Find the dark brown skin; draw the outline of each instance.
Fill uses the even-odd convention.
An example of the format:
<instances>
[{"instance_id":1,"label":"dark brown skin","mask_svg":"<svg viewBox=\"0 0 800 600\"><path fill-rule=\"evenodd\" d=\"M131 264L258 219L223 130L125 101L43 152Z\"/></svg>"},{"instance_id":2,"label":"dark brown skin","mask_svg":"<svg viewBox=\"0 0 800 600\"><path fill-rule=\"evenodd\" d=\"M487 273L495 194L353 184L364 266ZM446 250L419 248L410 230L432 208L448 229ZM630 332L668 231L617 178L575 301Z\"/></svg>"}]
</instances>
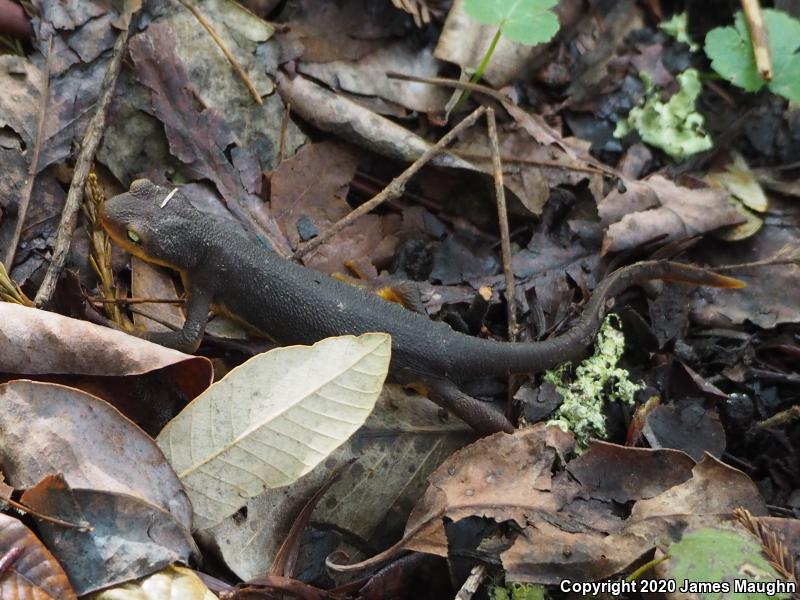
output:
<instances>
[{"instance_id":1,"label":"dark brown skin","mask_svg":"<svg viewBox=\"0 0 800 600\"><path fill-rule=\"evenodd\" d=\"M534 343L504 343L457 333L447 325L387 301L374 294L286 260L246 236L237 227L197 211L183 194L176 192L162 209L161 205L171 190L137 179L128 192L109 199L101 211L101 222L114 240L137 257L180 271L188 290L187 319L182 331L144 334L145 339L186 352L195 352L202 340L211 305L229 313L284 344L312 344L326 337L384 331L392 336L391 377L401 384L423 388L434 401L451 410L480 432L514 431L507 418L460 390L463 384L483 377L538 372L582 357L605 317L607 300L630 286L649 279L663 279L721 287L743 287L741 282L705 270L667 261L641 262L614 272L598 285L578 322L564 335Z\"/></svg>"}]
</instances>

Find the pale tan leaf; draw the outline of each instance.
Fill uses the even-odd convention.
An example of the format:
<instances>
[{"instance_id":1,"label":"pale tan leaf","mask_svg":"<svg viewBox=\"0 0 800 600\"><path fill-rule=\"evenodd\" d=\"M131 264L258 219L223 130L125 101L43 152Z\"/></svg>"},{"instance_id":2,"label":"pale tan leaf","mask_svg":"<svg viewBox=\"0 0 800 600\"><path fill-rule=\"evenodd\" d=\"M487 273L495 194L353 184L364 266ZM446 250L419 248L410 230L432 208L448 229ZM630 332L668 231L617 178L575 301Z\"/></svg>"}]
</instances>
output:
<instances>
[{"instance_id":1,"label":"pale tan leaf","mask_svg":"<svg viewBox=\"0 0 800 600\"><path fill-rule=\"evenodd\" d=\"M177 566L169 566L154 574L89 596L89 600L216 600L217 598L191 569Z\"/></svg>"},{"instance_id":2,"label":"pale tan leaf","mask_svg":"<svg viewBox=\"0 0 800 600\"><path fill-rule=\"evenodd\" d=\"M264 489L288 485L312 469L352 435L369 416L381 391L389 367L391 339L387 334L371 333L357 337L345 336L323 340L312 346L295 346L277 349L257 356L235 369L197 398L163 429L157 441L181 479L193 503L196 528L208 528L234 512Z\"/></svg>"},{"instance_id":3,"label":"pale tan leaf","mask_svg":"<svg viewBox=\"0 0 800 600\"><path fill-rule=\"evenodd\" d=\"M211 364L208 359L184 354L122 332L81 320L69 318L55 313L0 301L0 340L13 340L15 343L0 343L0 372L23 375L45 375L67 374L71 375L122 376L139 375L170 367L177 382L188 397L194 397L209 384L212 375Z\"/></svg>"}]
</instances>

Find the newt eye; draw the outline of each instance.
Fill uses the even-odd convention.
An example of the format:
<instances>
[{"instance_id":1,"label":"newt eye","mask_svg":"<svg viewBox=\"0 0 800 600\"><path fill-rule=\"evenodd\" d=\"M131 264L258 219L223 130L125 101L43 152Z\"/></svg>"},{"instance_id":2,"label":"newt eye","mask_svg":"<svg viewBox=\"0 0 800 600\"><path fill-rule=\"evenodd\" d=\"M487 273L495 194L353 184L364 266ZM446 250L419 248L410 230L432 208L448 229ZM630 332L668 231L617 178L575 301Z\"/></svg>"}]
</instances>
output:
<instances>
[{"instance_id":1,"label":"newt eye","mask_svg":"<svg viewBox=\"0 0 800 600\"><path fill-rule=\"evenodd\" d=\"M136 244L140 244L141 243L141 239L139 235L134 231L130 229L127 230L127 235L130 241L131 241Z\"/></svg>"}]
</instances>

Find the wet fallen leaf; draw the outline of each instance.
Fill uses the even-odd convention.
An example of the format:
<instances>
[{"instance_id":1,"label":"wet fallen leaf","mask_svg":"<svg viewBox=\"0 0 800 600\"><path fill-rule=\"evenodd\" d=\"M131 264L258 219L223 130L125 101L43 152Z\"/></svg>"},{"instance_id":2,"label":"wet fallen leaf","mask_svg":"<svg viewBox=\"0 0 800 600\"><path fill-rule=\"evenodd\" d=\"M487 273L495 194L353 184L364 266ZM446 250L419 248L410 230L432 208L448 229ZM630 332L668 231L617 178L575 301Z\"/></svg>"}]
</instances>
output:
<instances>
[{"instance_id":1,"label":"wet fallen leaf","mask_svg":"<svg viewBox=\"0 0 800 600\"><path fill-rule=\"evenodd\" d=\"M36 536L16 518L5 514L0 514L0 558L11 552L17 552L18 556L0 576L0 597L4 600L76 600L77 598L64 571L54 557Z\"/></svg>"},{"instance_id":2,"label":"wet fallen leaf","mask_svg":"<svg viewBox=\"0 0 800 600\"><path fill-rule=\"evenodd\" d=\"M178 299L179 295L171 275L164 269L153 265L135 256L131 256L131 294L133 298L156 299ZM179 304L172 304L160 303L143 303L137 306L137 311L133 315L134 325L145 327L149 331L168 331L181 329L186 321Z\"/></svg>"},{"instance_id":3,"label":"wet fallen leaf","mask_svg":"<svg viewBox=\"0 0 800 600\"><path fill-rule=\"evenodd\" d=\"M559 469L558 465L573 443L571 436L556 428L538 426L511 434L494 434L457 452L429 477L430 487L410 516L404 538L390 549L362 563L337 569L360 569L384 559L403 547L446 556L448 548L444 534L444 521L455 522L468 517L489 518L497 522L514 521L520 530L509 546L508 542L496 551L509 580L553 584L565 578L590 581L611 577L654 548L661 539L678 539L687 526L719 523L730 519L734 509L741 505L760 515L767 511L754 483L747 476L707 455L698 465L682 452L622 447L595 441L586 453ZM616 510L610 502L633 503L630 512Z\"/></svg>"},{"instance_id":4,"label":"wet fallen leaf","mask_svg":"<svg viewBox=\"0 0 800 600\"><path fill-rule=\"evenodd\" d=\"M122 493L140 497L171 513L186 530L191 528L191 506L179 480L153 440L106 402L75 389L53 384L19 380L0 385L0 467L11 485L18 488L31 487L47 475L61 474L70 487ZM58 419L53 419L52 414L59 414Z\"/></svg>"},{"instance_id":5,"label":"wet fallen leaf","mask_svg":"<svg viewBox=\"0 0 800 600\"><path fill-rule=\"evenodd\" d=\"M660 175L654 175L645 181L625 181L626 191L613 190L597 205L602 222L608 227L603 244L603 252L616 252L641 246L657 239L664 242L684 239L741 222L742 219L726 191L708 188L693 189L680 186Z\"/></svg>"},{"instance_id":6,"label":"wet fallen leaf","mask_svg":"<svg viewBox=\"0 0 800 600\"><path fill-rule=\"evenodd\" d=\"M797 301L797 291L800 287L800 264L778 264L757 266L736 271L735 276L746 282L748 287L737 290L698 289L693 296L691 316L697 322L709 327L728 327L748 322L766 330L782 324L800 322L800 306ZM786 250L791 251L800 245L800 227L788 223L768 223L755 235L743 241L721 247L709 247L700 253L701 258L711 264L738 264L769 259ZM777 211L791 210L791 200L783 202L774 199L772 208Z\"/></svg>"},{"instance_id":7,"label":"wet fallen leaf","mask_svg":"<svg viewBox=\"0 0 800 600\"><path fill-rule=\"evenodd\" d=\"M277 550L307 499L337 470L344 469L313 511L312 520L321 530L348 531L373 547L386 547L401 533L413 503L425 489L427 476L455 450L474 439L474 435L467 426L459 422L443 423L438 408L425 397L407 393L397 385L385 385L374 410L362 427L344 444L313 470L290 486L265 491L248 502L245 515L235 515L203 533L229 567L245 581L264 573L264 565L271 564ZM309 545L317 545L313 537Z\"/></svg>"},{"instance_id":8,"label":"wet fallen leaf","mask_svg":"<svg viewBox=\"0 0 800 600\"><path fill-rule=\"evenodd\" d=\"M71 489L60 476L48 476L23 494L21 501L36 511L74 524L89 523L91 531L45 522L39 523L39 530L48 547L61 561L77 594L81 595L150 574L176 562L188 562L194 546L188 530L179 525L170 514L145 500L124 494L82 489Z\"/></svg>"},{"instance_id":9,"label":"wet fallen leaf","mask_svg":"<svg viewBox=\"0 0 800 600\"><path fill-rule=\"evenodd\" d=\"M187 396L193 398L210 384L212 374L210 362L205 358L187 355L114 330L49 312L0 302L0 367L0 373L31 375L75 374L98 376L117 376L138 375L168 368Z\"/></svg>"},{"instance_id":10,"label":"wet fallen leaf","mask_svg":"<svg viewBox=\"0 0 800 600\"><path fill-rule=\"evenodd\" d=\"M351 94L354 101L361 103L373 96L387 101L389 105L382 111L379 106L373 108L380 113L391 113L392 104L397 104L411 111L434 113L443 110L450 93L447 89L427 84L406 82L387 78L387 72L400 72L406 75L422 77L436 77L442 65L433 56L429 49L420 49L417 43L404 40L384 47L355 61L336 61L317 63L299 63L298 71L325 83L341 92Z\"/></svg>"},{"instance_id":11,"label":"wet fallen leaf","mask_svg":"<svg viewBox=\"0 0 800 600\"><path fill-rule=\"evenodd\" d=\"M187 568L171 565L158 572L138 580L121 585L89 596L87 600L216 600L217 596L212 593L192 570Z\"/></svg>"},{"instance_id":12,"label":"wet fallen leaf","mask_svg":"<svg viewBox=\"0 0 800 600\"><path fill-rule=\"evenodd\" d=\"M431 145L425 140L401 126L349 100L334 93L302 76L291 78L279 71L276 76L280 94L300 116L322 130L332 133L358 146L375 152L381 155L405 161L410 163L420 157ZM432 159L430 164L440 166L476 171L476 167L470 163L458 158L447 152L442 152Z\"/></svg>"},{"instance_id":13,"label":"wet fallen leaf","mask_svg":"<svg viewBox=\"0 0 800 600\"><path fill-rule=\"evenodd\" d=\"M259 355L233 370L191 403L163 429L157 440L187 490L195 512L195 526L199 529L210 527L238 510L248 500L268 488L288 485L312 469L352 435L368 417L378 397L389 366L390 336L378 333L326 339L312 346L289 346Z\"/></svg>"},{"instance_id":14,"label":"wet fallen leaf","mask_svg":"<svg viewBox=\"0 0 800 600\"><path fill-rule=\"evenodd\" d=\"M714 408L706 409L700 401L689 400L658 406L647 417L642 433L650 446L654 448L669 448L684 451L697 461L701 460L706 452L719 458L725 450L725 432L719 418L719 414Z\"/></svg>"},{"instance_id":15,"label":"wet fallen leaf","mask_svg":"<svg viewBox=\"0 0 800 600\"><path fill-rule=\"evenodd\" d=\"M353 178L357 170L360 153L350 146L339 142L328 142L308 144L294 156L282 162L272 173L270 203L272 212L293 248L327 230L337 221L349 213L351 208L346 199ZM371 261L377 251L381 256L392 255L397 241L392 242L391 231L398 218L391 216L371 214L362 216L336 236L302 259L305 265L326 273L347 273L345 262L349 261L365 274L375 276L378 271Z\"/></svg>"}]
</instances>

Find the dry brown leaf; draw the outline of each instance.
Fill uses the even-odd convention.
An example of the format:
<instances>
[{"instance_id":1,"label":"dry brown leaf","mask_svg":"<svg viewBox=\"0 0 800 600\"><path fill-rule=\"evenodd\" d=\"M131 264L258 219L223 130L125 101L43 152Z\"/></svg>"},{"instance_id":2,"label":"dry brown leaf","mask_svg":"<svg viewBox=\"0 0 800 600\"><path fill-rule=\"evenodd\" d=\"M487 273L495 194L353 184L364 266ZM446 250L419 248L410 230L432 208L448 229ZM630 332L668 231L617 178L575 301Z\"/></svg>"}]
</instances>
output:
<instances>
[{"instance_id":1,"label":"dry brown leaf","mask_svg":"<svg viewBox=\"0 0 800 600\"><path fill-rule=\"evenodd\" d=\"M187 562L194 548L191 536L170 514L145 500L124 494L82 489L71 489L60 476L48 476L23 494L21 501L36 511L75 524L88 523L92 529L70 528L48 522L41 522L38 529L48 547L61 561L77 594L82 595L113 585L139 578L159 570L175 562Z\"/></svg>"},{"instance_id":2,"label":"dry brown leaf","mask_svg":"<svg viewBox=\"0 0 800 600\"><path fill-rule=\"evenodd\" d=\"M446 556L448 547L444 537L443 520L457 521L467 517L490 518L497 522L514 521L521 531L510 543L497 551L509 580L552 584L564 579L591 581L610 577L630 565L665 539L675 539L689 526L730 521L733 507L745 506L756 514L765 514L766 508L753 482L740 472L708 456L697 466L688 456L678 451L627 448L599 442L593 443L585 454L558 470L557 458L573 444L571 436L558 429L539 426L511 434L495 434L455 453L429 477L431 485L411 515L404 539L388 550L351 568L363 568L389 556L402 546ZM633 503L631 513L622 508Z\"/></svg>"},{"instance_id":3,"label":"dry brown leaf","mask_svg":"<svg viewBox=\"0 0 800 600\"><path fill-rule=\"evenodd\" d=\"M0 467L11 485L17 488L28 488L48 475L60 473L71 487L123 493L140 497L171 513L187 530L191 528L192 512L188 497L176 475L153 440L109 404L82 391L54 384L17 380L0 386ZM59 414L58 419L53 419L52 414Z\"/></svg>"},{"instance_id":4,"label":"dry brown leaf","mask_svg":"<svg viewBox=\"0 0 800 600\"><path fill-rule=\"evenodd\" d=\"M298 115L320 129L334 134L358 146L385 156L408 162L412 162L421 156L431 145L425 140L401 126L349 100L334 93L302 76L291 78L279 71L276 76L280 94ZM479 170L475 166L446 152L441 152L429 162L433 165L475 171Z\"/></svg>"},{"instance_id":5,"label":"dry brown leaf","mask_svg":"<svg viewBox=\"0 0 800 600\"><path fill-rule=\"evenodd\" d=\"M168 368L188 398L193 398L211 384L212 370L210 361L203 357L194 357L157 345L124 333L83 321L41 310L0 302L0 373L20 375L50 375L57 374L102 376L100 377L139 375Z\"/></svg>"},{"instance_id":6,"label":"dry brown leaf","mask_svg":"<svg viewBox=\"0 0 800 600\"><path fill-rule=\"evenodd\" d=\"M731 200L729 193L723 190L709 188L693 189L680 186L660 175L655 175L644 181L625 181L626 191L613 190L597 205L602 222L608 227L603 244L603 253L616 252L641 246L657 239L665 242L685 239L723 227L738 224L742 219Z\"/></svg>"},{"instance_id":7,"label":"dry brown leaf","mask_svg":"<svg viewBox=\"0 0 800 600\"><path fill-rule=\"evenodd\" d=\"M557 511L564 501L551 492L553 467L573 450L574 442L571 435L557 428L534 427L512 435L499 433L480 440L455 453L429 477L430 486L411 514L406 529L406 537L415 532L405 545L411 549L447 556L447 544L442 519L444 515L453 520L475 515L489 517L499 521L516 520L521 528L527 524L527 508L533 506L542 511Z\"/></svg>"},{"instance_id":8,"label":"dry brown leaf","mask_svg":"<svg viewBox=\"0 0 800 600\"><path fill-rule=\"evenodd\" d=\"M162 268L158 267L135 256L131 256L131 293L134 298L153 299L179 299L179 295L174 282L170 274ZM133 315L135 325L144 327L149 331L168 331L182 329L185 319L180 304L158 303L141 303L136 306L137 310ZM164 323L169 324L172 328L168 327Z\"/></svg>"},{"instance_id":9,"label":"dry brown leaf","mask_svg":"<svg viewBox=\"0 0 800 600\"><path fill-rule=\"evenodd\" d=\"M435 51L435 56L439 59L457 64L463 68L476 69L485 55L497 30L497 26L481 24L466 13L463 7L463 0L455 0L446 20ZM514 43L501 35L484 76L485 80L496 87L501 87L516 78L520 78L531 61L541 52L545 45L530 46Z\"/></svg>"},{"instance_id":10,"label":"dry brown leaf","mask_svg":"<svg viewBox=\"0 0 800 600\"><path fill-rule=\"evenodd\" d=\"M401 72L406 75L421 77L436 77L443 65L436 60L428 48L419 48L417 41L406 39L385 46L356 61L336 61L317 63L299 63L298 71L325 83L341 92L353 95L352 98L359 103L370 97L381 98L391 104L395 103L411 111L435 113L443 110L450 94L445 88L422 83L402 81L386 77L387 72ZM395 112L380 110L376 106L376 111L382 113Z\"/></svg>"},{"instance_id":11,"label":"dry brown leaf","mask_svg":"<svg viewBox=\"0 0 800 600\"><path fill-rule=\"evenodd\" d=\"M8 569L0 575L0 597L4 600L78 600L65 573L54 557L36 536L16 518L5 514L0 514L0 558L11 552L19 554Z\"/></svg>"}]
</instances>

